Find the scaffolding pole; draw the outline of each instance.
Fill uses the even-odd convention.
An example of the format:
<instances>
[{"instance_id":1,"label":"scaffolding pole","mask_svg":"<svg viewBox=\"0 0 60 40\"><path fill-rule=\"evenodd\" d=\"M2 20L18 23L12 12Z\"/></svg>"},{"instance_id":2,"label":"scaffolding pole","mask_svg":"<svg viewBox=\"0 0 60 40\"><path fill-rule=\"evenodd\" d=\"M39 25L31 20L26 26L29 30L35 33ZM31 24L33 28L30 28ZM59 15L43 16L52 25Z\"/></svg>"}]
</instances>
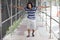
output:
<instances>
[{"instance_id":1,"label":"scaffolding pole","mask_svg":"<svg viewBox=\"0 0 60 40\"><path fill-rule=\"evenodd\" d=\"M12 0L11 1L11 27L12 25Z\"/></svg>"},{"instance_id":2,"label":"scaffolding pole","mask_svg":"<svg viewBox=\"0 0 60 40\"><path fill-rule=\"evenodd\" d=\"M52 21L52 0L50 0L50 38L49 36L50 40L52 37L51 33Z\"/></svg>"},{"instance_id":3,"label":"scaffolding pole","mask_svg":"<svg viewBox=\"0 0 60 40\"><path fill-rule=\"evenodd\" d=\"M59 36L58 40L60 40L60 16L59 19Z\"/></svg>"},{"instance_id":4,"label":"scaffolding pole","mask_svg":"<svg viewBox=\"0 0 60 40\"><path fill-rule=\"evenodd\" d=\"M46 16L46 31L47 29L47 15ZM46 0L45 2L44 2L46 8L47 5L46 4ZM45 7L46 14L47 14L47 10Z\"/></svg>"},{"instance_id":5,"label":"scaffolding pole","mask_svg":"<svg viewBox=\"0 0 60 40\"><path fill-rule=\"evenodd\" d=\"M59 36L58 40L60 40L60 11L59 14ZM60 10L60 0L59 1L59 12Z\"/></svg>"},{"instance_id":6,"label":"scaffolding pole","mask_svg":"<svg viewBox=\"0 0 60 40\"><path fill-rule=\"evenodd\" d=\"M17 8L15 8L15 11L16 15L15 20L17 20ZM15 0L15 6L17 6L17 0Z\"/></svg>"},{"instance_id":7,"label":"scaffolding pole","mask_svg":"<svg viewBox=\"0 0 60 40\"><path fill-rule=\"evenodd\" d=\"M8 12L9 18L10 16L10 12L8 4L8 1L6 0L6 3Z\"/></svg>"},{"instance_id":8,"label":"scaffolding pole","mask_svg":"<svg viewBox=\"0 0 60 40\"><path fill-rule=\"evenodd\" d=\"M2 9L1 6L1 0L0 1L0 35L1 39L0 40L2 40L2 21L1 10Z\"/></svg>"}]
</instances>

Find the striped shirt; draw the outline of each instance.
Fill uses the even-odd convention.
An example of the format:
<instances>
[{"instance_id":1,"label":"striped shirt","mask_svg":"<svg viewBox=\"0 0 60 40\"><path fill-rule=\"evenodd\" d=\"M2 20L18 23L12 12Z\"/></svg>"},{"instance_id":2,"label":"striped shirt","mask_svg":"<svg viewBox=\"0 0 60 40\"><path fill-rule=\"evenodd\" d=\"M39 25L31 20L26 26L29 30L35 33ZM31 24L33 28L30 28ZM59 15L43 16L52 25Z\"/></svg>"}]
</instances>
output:
<instances>
[{"instance_id":1,"label":"striped shirt","mask_svg":"<svg viewBox=\"0 0 60 40\"><path fill-rule=\"evenodd\" d=\"M34 7L32 9L24 8L26 12L27 10L28 15L27 18L32 19L34 20L35 18L35 13L37 9L38 8Z\"/></svg>"}]
</instances>

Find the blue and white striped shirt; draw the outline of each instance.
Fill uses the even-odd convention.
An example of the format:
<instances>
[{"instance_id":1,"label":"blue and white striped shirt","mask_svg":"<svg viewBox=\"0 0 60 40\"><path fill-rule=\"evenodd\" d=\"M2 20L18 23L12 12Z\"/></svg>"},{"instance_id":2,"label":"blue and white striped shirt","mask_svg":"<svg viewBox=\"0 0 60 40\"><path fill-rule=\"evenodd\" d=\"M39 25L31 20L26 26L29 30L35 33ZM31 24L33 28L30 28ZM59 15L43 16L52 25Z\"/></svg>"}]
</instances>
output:
<instances>
[{"instance_id":1,"label":"blue and white striped shirt","mask_svg":"<svg viewBox=\"0 0 60 40\"><path fill-rule=\"evenodd\" d=\"M32 9L24 8L26 12L27 10L28 15L27 18L32 19L34 20L35 18L35 13L37 9L38 8L34 7Z\"/></svg>"}]
</instances>

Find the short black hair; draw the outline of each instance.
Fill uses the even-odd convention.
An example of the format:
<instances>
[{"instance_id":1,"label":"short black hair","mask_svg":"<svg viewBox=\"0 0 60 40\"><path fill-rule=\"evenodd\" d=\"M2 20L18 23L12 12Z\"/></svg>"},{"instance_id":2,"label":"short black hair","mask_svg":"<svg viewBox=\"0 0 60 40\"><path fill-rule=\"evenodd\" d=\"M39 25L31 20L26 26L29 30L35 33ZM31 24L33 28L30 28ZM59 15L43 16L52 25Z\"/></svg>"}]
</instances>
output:
<instances>
[{"instance_id":1,"label":"short black hair","mask_svg":"<svg viewBox=\"0 0 60 40\"><path fill-rule=\"evenodd\" d=\"M33 8L33 6L32 2L28 2L27 4L27 8L30 9L28 6L30 3Z\"/></svg>"}]
</instances>

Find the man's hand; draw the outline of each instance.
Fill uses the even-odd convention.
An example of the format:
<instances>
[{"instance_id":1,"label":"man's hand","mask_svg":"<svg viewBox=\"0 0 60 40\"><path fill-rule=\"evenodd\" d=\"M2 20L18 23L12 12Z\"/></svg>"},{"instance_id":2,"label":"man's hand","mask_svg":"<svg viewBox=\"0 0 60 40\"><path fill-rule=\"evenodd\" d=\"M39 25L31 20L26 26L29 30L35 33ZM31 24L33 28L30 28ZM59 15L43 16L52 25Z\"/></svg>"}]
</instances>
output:
<instances>
[{"instance_id":1,"label":"man's hand","mask_svg":"<svg viewBox=\"0 0 60 40\"><path fill-rule=\"evenodd\" d=\"M57 11L57 17L60 17L60 11Z\"/></svg>"}]
</instances>

